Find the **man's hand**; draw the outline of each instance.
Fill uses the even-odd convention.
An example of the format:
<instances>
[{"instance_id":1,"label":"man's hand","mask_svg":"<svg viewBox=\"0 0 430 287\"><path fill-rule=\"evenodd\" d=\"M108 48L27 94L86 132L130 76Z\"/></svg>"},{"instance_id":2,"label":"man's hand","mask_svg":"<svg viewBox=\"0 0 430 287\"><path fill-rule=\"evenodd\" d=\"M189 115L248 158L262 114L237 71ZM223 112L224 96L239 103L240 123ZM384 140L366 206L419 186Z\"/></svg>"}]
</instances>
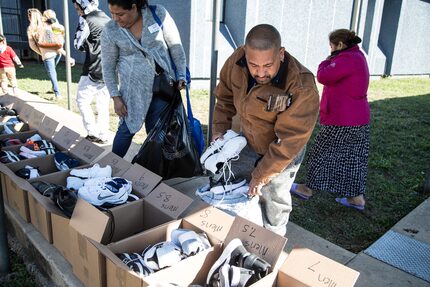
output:
<instances>
[{"instance_id":1,"label":"man's hand","mask_svg":"<svg viewBox=\"0 0 430 287\"><path fill-rule=\"evenodd\" d=\"M112 98L114 102L114 110L116 114L120 117L127 117L128 113L127 112L127 108L122 99L120 96L114 96L116 97L112 97Z\"/></svg>"},{"instance_id":2,"label":"man's hand","mask_svg":"<svg viewBox=\"0 0 430 287\"><path fill-rule=\"evenodd\" d=\"M21 64L17 66L20 68L24 68L24 66L25 65Z\"/></svg>"},{"instance_id":3,"label":"man's hand","mask_svg":"<svg viewBox=\"0 0 430 287\"><path fill-rule=\"evenodd\" d=\"M253 197L257 195L261 196L262 195L261 190L264 185L264 184L261 183L256 181L253 179L251 179L251 182L249 184L249 188L248 195L249 197Z\"/></svg>"},{"instance_id":4,"label":"man's hand","mask_svg":"<svg viewBox=\"0 0 430 287\"><path fill-rule=\"evenodd\" d=\"M213 142L218 139L222 140L223 138L223 134L221 133L214 133L212 136L212 137L211 141Z\"/></svg>"}]
</instances>

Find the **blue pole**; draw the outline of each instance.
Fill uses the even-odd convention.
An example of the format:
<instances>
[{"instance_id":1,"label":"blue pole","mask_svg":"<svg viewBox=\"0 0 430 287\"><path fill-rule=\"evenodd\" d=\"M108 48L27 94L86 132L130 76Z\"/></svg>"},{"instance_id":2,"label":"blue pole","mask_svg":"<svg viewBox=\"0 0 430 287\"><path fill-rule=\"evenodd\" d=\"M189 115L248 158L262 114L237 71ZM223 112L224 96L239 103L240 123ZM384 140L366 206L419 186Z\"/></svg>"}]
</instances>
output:
<instances>
[{"instance_id":1,"label":"blue pole","mask_svg":"<svg viewBox=\"0 0 430 287\"><path fill-rule=\"evenodd\" d=\"M1 275L9 273L10 270L9 265L9 253L8 249L7 232L5 222L5 214L4 210L3 193L1 186L1 178L0 181L0 273Z\"/></svg>"}]
</instances>

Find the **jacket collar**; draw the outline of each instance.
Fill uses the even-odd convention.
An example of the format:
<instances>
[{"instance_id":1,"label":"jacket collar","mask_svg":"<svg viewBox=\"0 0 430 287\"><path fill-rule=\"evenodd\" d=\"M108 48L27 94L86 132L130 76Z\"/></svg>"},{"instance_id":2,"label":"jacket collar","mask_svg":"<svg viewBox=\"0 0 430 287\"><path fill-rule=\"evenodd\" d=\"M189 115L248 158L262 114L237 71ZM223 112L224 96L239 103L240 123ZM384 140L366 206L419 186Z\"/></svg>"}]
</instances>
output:
<instances>
[{"instance_id":1,"label":"jacket collar","mask_svg":"<svg viewBox=\"0 0 430 287\"><path fill-rule=\"evenodd\" d=\"M285 85L287 77L288 69L288 61L289 57L287 52L285 52L284 60L281 64L277 74L275 76L272 80L271 82L273 86L282 87ZM248 74L248 92L256 83L255 79L251 76L251 75L248 68L245 55L244 55L235 63L238 65L243 68L245 68Z\"/></svg>"}]
</instances>

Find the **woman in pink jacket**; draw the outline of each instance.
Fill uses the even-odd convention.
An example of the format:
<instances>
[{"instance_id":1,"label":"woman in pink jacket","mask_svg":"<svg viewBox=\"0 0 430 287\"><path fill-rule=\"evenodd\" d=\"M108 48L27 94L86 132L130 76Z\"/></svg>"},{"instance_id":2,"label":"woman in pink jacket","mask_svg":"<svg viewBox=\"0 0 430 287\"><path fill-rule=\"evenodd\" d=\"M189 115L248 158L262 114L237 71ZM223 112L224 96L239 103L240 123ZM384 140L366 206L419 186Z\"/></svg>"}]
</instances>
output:
<instances>
[{"instance_id":1,"label":"woman in pink jacket","mask_svg":"<svg viewBox=\"0 0 430 287\"><path fill-rule=\"evenodd\" d=\"M307 177L306 184L294 184L291 190L292 193L305 200L311 198L313 190L329 191L338 195L336 201L342 205L364 211L365 204L364 193L365 195L368 167L369 142L370 126L370 110L367 98L367 93L369 82L369 72L366 58L357 45L361 40L354 32L346 29L332 31L329 36L331 55L318 66L317 79L324 87L320 107L320 122L321 128L316 138L315 143L310 152L307 164Z\"/></svg>"}]
</instances>

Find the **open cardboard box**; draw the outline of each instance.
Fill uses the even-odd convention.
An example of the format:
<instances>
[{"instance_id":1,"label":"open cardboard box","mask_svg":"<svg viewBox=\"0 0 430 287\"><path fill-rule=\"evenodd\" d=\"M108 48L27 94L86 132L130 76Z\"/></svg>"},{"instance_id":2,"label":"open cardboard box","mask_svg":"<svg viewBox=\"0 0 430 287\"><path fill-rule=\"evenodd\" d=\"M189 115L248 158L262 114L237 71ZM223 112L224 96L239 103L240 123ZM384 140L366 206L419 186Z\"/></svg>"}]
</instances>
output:
<instances>
[{"instance_id":1,"label":"open cardboard box","mask_svg":"<svg viewBox=\"0 0 430 287\"><path fill-rule=\"evenodd\" d=\"M37 200L32 196L29 201L27 191L30 189L26 179L21 178L15 175L15 171L26 165L39 166L42 173L53 173L58 172L53 159L53 155L48 155L48 156L41 158L28 159L17 162L4 165L0 165L0 171L6 175L3 179L5 183L5 188L7 196L7 201L10 206L18 211L22 218L28 222L32 222L35 226L50 243L53 239L49 231L51 223L47 220L41 220L46 217L32 211L34 209L39 209L43 210L43 207L37 207ZM82 164L89 164L88 159L93 160L105 150L93 144L86 140L83 140L68 151L71 156L80 160ZM86 154L88 147L93 152L93 156L90 159ZM55 143L53 139L56 146L60 146L60 149L66 149L70 147L64 146L60 143ZM41 134L46 137L52 137L52 135L47 134L40 130ZM19 149L19 146L12 146L8 149ZM39 216L32 218L31 214ZM73 137L73 132L69 134Z\"/></svg>"},{"instance_id":2,"label":"open cardboard box","mask_svg":"<svg viewBox=\"0 0 430 287\"><path fill-rule=\"evenodd\" d=\"M141 277L136 273L131 270L118 258L116 254L126 252L142 252L146 246L162 241L169 240L172 229L184 228L193 230L197 232L203 232L203 230L188 222L184 219L170 222L117 242L105 246L92 242L103 253L106 258L106 275L108 287L114 286L141 287L148 286L155 283L162 284L173 283L179 286L188 286L192 284L205 284L209 270L222 253L223 249L232 239L237 238L241 239L245 247L248 251L256 254L267 261L277 269L285 258L285 253L282 251L287 239L263 228L243 218L236 217L227 237L225 244L221 247L219 240L210 234L207 234L213 247L195 255L187 258L172 266L158 271L146 277ZM270 272L270 278L276 277L276 272Z\"/></svg>"},{"instance_id":3,"label":"open cardboard box","mask_svg":"<svg viewBox=\"0 0 430 287\"><path fill-rule=\"evenodd\" d=\"M51 199L40 194L40 193L32 187L28 191L29 212L30 212L31 223L41 232L44 237L58 249L70 263L72 259L70 248L70 240L69 223L70 219L66 217L58 207L53 203ZM60 171L29 180L29 182L40 181L66 186L67 184L67 178L70 174L70 170L66 171ZM70 153L79 158L84 150L82 149L85 145L78 144L70 149ZM107 155L105 160L109 161L109 155ZM84 161L87 167L92 166ZM105 167L102 163L101 167Z\"/></svg>"},{"instance_id":4,"label":"open cardboard box","mask_svg":"<svg viewBox=\"0 0 430 287\"><path fill-rule=\"evenodd\" d=\"M96 242L105 244L118 241L143 231L178 218L188 207L192 203L192 199L161 182L146 198L123 205L111 208L109 214L103 212L82 200L79 199L70 221L71 231L71 247L74 258L72 259L73 273L87 286L105 286L106 282L106 271L105 258L92 242Z\"/></svg>"},{"instance_id":5,"label":"open cardboard box","mask_svg":"<svg viewBox=\"0 0 430 287\"><path fill-rule=\"evenodd\" d=\"M155 244L159 242L172 240L170 236L172 231L179 228L192 230L199 234L204 231L190 224L182 219L169 222L145 231L120 241L104 246L96 243L92 241L92 244L96 246L106 258L106 277L107 287L119 286L136 287L146 286L151 283L164 282L167 280L174 282L180 286L188 286L190 282L196 281L200 282L206 280L206 275L210 267L206 262L211 261L215 261L221 251L221 245L219 241L209 236L208 237L212 247L197 254L184 259L172 266L158 271L144 278L139 277L139 275L128 268L119 258L116 254L125 252L129 253L133 252L137 252L141 253L147 246ZM206 268L199 268L202 266Z\"/></svg>"},{"instance_id":6,"label":"open cardboard box","mask_svg":"<svg viewBox=\"0 0 430 287\"><path fill-rule=\"evenodd\" d=\"M360 273L335 261L306 248L294 248L287 257L287 259L280 269L274 284L265 286L288 287L334 287L338 286L347 287L353 287L357 280Z\"/></svg>"}]
</instances>

